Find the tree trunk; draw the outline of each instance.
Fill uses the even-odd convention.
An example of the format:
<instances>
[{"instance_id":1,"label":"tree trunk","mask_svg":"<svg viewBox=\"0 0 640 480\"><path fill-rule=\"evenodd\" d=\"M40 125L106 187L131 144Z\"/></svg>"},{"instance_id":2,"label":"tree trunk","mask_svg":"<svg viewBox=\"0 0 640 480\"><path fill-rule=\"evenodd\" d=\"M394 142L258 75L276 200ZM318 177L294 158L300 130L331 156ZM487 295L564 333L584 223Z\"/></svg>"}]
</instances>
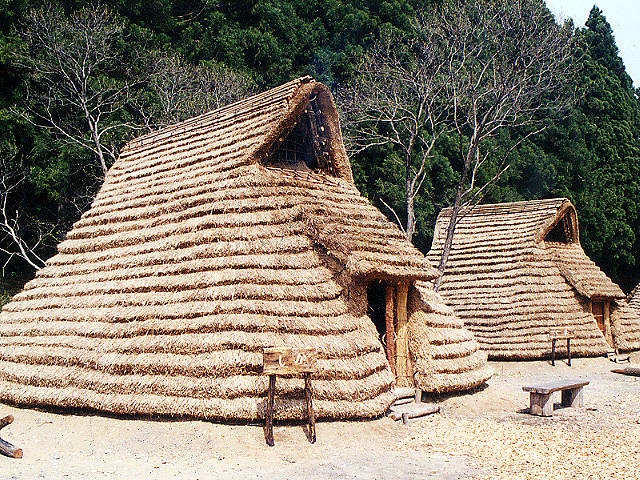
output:
<instances>
[{"instance_id":1,"label":"tree trunk","mask_svg":"<svg viewBox=\"0 0 640 480\"><path fill-rule=\"evenodd\" d=\"M437 293L440 287L450 252L452 247L454 234L461 205L462 190L464 186L461 182L458 187L456 197L454 201L445 239L441 256L440 261L437 268L440 272L440 276L436 280L434 284L434 289Z\"/></svg>"},{"instance_id":2,"label":"tree trunk","mask_svg":"<svg viewBox=\"0 0 640 480\"><path fill-rule=\"evenodd\" d=\"M412 239L415 232L415 217L414 200L412 196L408 196L406 202L406 212L407 218L406 222L405 235L408 241L412 243Z\"/></svg>"},{"instance_id":3,"label":"tree trunk","mask_svg":"<svg viewBox=\"0 0 640 480\"><path fill-rule=\"evenodd\" d=\"M413 190L413 180L411 177L411 153L408 153L405 162L405 190L406 200L405 204L407 217L406 222L405 235L408 241L411 243L415 230L415 194Z\"/></svg>"}]
</instances>

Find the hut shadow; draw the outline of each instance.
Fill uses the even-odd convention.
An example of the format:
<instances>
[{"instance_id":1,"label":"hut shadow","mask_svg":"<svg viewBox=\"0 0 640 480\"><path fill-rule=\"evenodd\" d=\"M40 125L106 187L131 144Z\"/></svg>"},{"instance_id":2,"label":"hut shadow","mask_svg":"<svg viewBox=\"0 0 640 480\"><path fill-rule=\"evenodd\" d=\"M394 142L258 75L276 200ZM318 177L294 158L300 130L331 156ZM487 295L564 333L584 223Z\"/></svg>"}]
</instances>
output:
<instances>
[{"instance_id":1,"label":"hut shadow","mask_svg":"<svg viewBox=\"0 0 640 480\"><path fill-rule=\"evenodd\" d=\"M156 414L142 414L140 413L122 414L84 407L67 407L43 405L37 406L6 401L1 404L23 410L27 410L64 416L91 417L95 417L122 420L141 421L151 421L159 423L183 423L197 421L239 426L248 425L263 425L264 421L256 420L218 418L204 418L197 416L191 416L185 415L175 416Z\"/></svg>"},{"instance_id":2,"label":"hut shadow","mask_svg":"<svg viewBox=\"0 0 640 480\"><path fill-rule=\"evenodd\" d=\"M444 393L438 393L422 392L421 402L425 403L440 403L452 398L459 398L467 395L471 395L485 391L489 387L488 383L484 383L471 389L463 391Z\"/></svg>"},{"instance_id":3,"label":"hut shadow","mask_svg":"<svg viewBox=\"0 0 640 480\"><path fill-rule=\"evenodd\" d=\"M258 416L261 418L252 422L252 424L261 426L263 431L265 441L267 445L274 446L275 442L273 435L273 431L276 426L281 427L293 427L300 426L307 440L312 444L316 442L316 435L315 426L312 428L308 419L304 420L281 419L277 419L274 411L274 416L271 431L269 429L266 418L267 400L264 399L258 402Z\"/></svg>"},{"instance_id":4,"label":"hut shadow","mask_svg":"<svg viewBox=\"0 0 640 480\"><path fill-rule=\"evenodd\" d=\"M559 364L563 364L567 366L571 366L569 363L567 358L564 358L560 359L556 358L555 361L555 365L553 364L551 359L547 359L546 362L548 365L554 367L558 365ZM574 359L574 357L573 356L572 359L572 363Z\"/></svg>"}]
</instances>

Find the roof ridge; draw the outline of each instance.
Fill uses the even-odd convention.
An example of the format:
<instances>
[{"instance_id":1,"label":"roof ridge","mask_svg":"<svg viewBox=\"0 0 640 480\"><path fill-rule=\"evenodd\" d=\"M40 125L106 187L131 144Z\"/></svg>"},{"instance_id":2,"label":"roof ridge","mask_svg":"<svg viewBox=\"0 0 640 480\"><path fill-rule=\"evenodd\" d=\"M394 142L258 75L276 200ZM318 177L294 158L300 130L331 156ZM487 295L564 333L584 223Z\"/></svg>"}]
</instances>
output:
<instances>
[{"instance_id":1,"label":"roof ridge","mask_svg":"<svg viewBox=\"0 0 640 480\"><path fill-rule=\"evenodd\" d=\"M234 114L239 113L233 109L240 110L240 106L253 104L258 100L265 100L272 97L276 98L291 89L297 87L288 94L283 96L288 99L291 98L299 86L316 81L310 76L304 76L262 92L215 109L170 125L161 128L155 131L144 134L129 141L123 149L123 151L135 148L142 145L148 141L153 141L159 137L177 129L183 129L181 134L203 125L207 118L211 117L216 118L228 111Z\"/></svg>"}]
</instances>

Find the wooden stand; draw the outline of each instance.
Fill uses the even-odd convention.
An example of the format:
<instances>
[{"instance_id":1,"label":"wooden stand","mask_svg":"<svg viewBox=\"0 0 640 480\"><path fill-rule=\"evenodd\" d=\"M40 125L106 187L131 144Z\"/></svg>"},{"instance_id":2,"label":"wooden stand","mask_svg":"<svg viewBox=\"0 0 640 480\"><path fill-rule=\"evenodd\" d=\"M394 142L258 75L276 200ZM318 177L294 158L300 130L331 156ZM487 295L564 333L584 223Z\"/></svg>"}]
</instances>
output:
<instances>
[{"instance_id":1,"label":"wooden stand","mask_svg":"<svg viewBox=\"0 0 640 480\"><path fill-rule=\"evenodd\" d=\"M269 375L269 383L266 413L265 437L267 445L271 446L275 445L273 434L274 401L275 395L276 375ZM313 395L310 373L304 373L305 386L304 391L306 404L306 408L308 420L308 436L310 443L316 443L315 414L313 408L313 403L312 399Z\"/></svg>"},{"instance_id":2,"label":"wooden stand","mask_svg":"<svg viewBox=\"0 0 640 480\"><path fill-rule=\"evenodd\" d=\"M14 458L23 458L23 453L22 449L16 447L10 443L0 438L0 453L6 456ZM0 430L14 421L12 414L0 419Z\"/></svg>"},{"instance_id":3,"label":"wooden stand","mask_svg":"<svg viewBox=\"0 0 640 480\"><path fill-rule=\"evenodd\" d=\"M553 331L550 334L552 345L552 358L551 362L552 366L555 366L557 340L566 340L567 348L567 355L568 361L567 359L568 366L571 366L571 349L570 344L571 338L566 331L563 332Z\"/></svg>"},{"instance_id":4,"label":"wooden stand","mask_svg":"<svg viewBox=\"0 0 640 480\"><path fill-rule=\"evenodd\" d=\"M269 382L266 413L265 437L267 445L274 446L273 427L274 401L275 393L276 375L269 375Z\"/></svg>"},{"instance_id":5,"label":"wooden stand","mask_svg":"<svg viewBox=\"0 0 640 480\"><path fill-rule=\"evenodd\" d=\"M315 413L313 409L313 393L310 373L305 373L304 377L305 379L305 394L307 411L308 421L308 435L310 443L316 443Z\"/></svg>"},{"instance_id":6,"label":"wooden stand","mask_svg":"<svg viewBox=\"0 0 640 480\"><path fill-rule=\"evenodd\" d=\"M302 373L304 378L304 392L308 422L308 430L307 435L310 443L316 443L315 414L313 408L313 392L311 380L311 373L317 370L316 352L312 349L299 349L277 348L265 348L263 358L263 373L270 375L267 396L267 402L265 416L265 438L267 445L274 446L273 427L276 374L297 374Z\"/></svg>"}]
</instances>

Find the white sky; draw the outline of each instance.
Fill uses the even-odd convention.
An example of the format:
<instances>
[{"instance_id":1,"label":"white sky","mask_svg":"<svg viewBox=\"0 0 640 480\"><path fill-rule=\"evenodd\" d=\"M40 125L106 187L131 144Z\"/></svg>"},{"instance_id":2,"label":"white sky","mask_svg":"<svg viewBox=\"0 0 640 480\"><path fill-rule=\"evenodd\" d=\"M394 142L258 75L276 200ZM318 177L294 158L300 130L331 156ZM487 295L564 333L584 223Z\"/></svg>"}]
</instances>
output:
<instances>
[{"instance_id":1,"label":"white sky","mask_svg":"<svg viewBox=\"0 0 640 480\"><path fill-rule=\"evenodd\" d=\"M562 19L572 17L576 26L583 27L591 9L594 5L598 6L611 26L620 55L623 60L627 72L631 77L636 87L640 86L640 0L546 0L547 5L557 18Z\"/></svg>"}]
</instances>

